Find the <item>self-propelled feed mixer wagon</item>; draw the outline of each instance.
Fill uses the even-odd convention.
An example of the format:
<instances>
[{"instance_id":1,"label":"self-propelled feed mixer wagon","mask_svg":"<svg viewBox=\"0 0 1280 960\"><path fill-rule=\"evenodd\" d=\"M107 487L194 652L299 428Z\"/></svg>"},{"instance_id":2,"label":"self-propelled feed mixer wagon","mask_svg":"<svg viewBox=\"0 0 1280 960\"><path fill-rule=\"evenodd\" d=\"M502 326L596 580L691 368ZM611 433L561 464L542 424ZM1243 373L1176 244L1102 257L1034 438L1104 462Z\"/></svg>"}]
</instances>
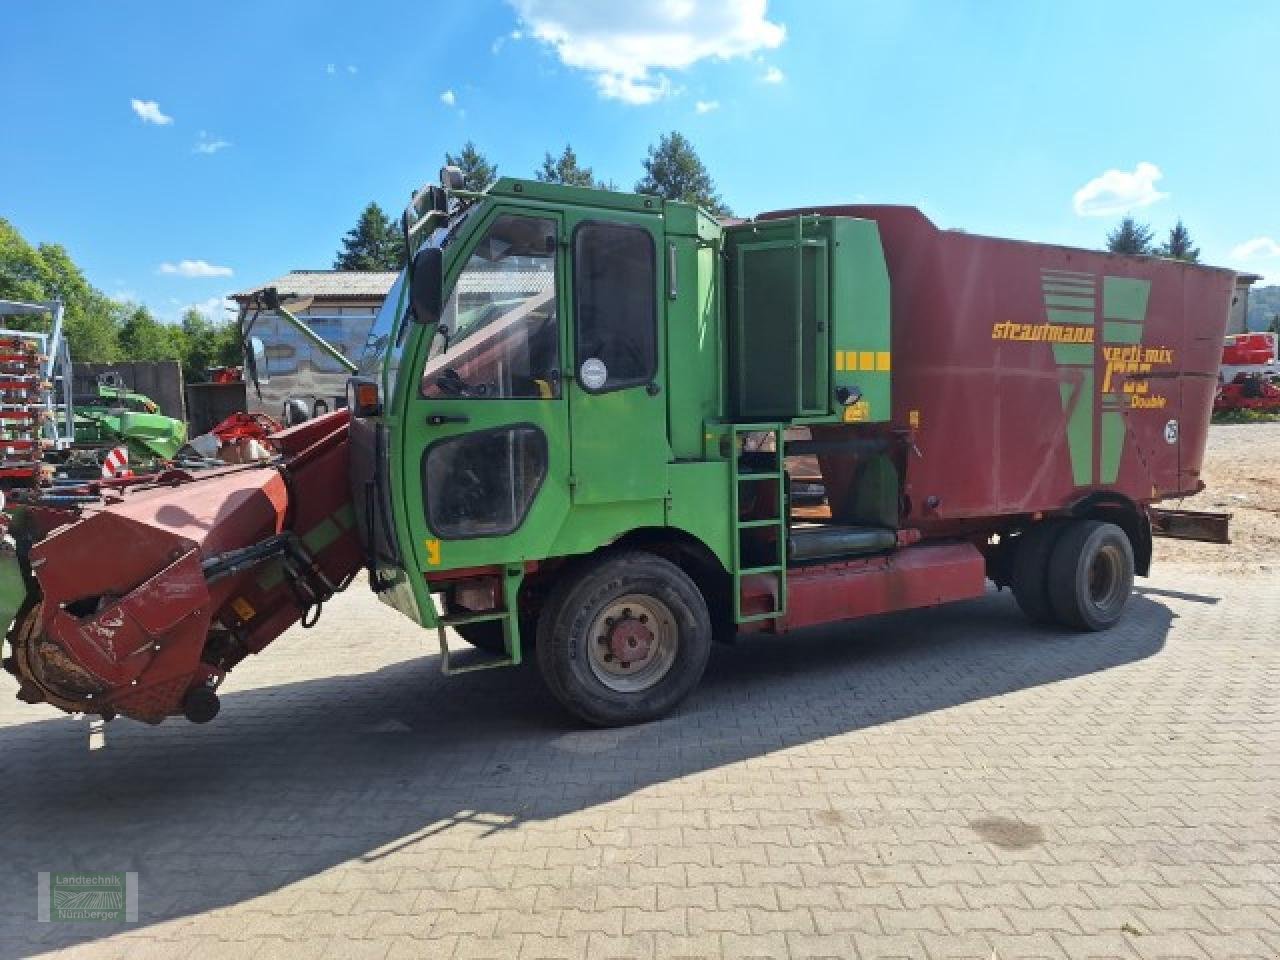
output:
<instances>
[{"instance_id":1,"label":"self-propelled feed mixer wagon","mask_svg":"<svg viewBox=\"0 0 1280 960\"><path fill-rule=\"evenodd\" d=\"M615 724L653 719L675 706L699 681L713 640L744 631L777 632L982 595L989 581L1009 588L1032 619L1075 630L1106 630L1122 616L1134 576L1148 573L1154 532L1208 540L1226 536L1222 517L1155 509L1155 502L1196 493L1234 277L1230 270L941 231L914 208L879 206L804 208L723 224L688 203L506 179L481 194L466 191L449 168L441 184L418 191L404 218L410 261L385 303L348 390L347 407L275 435L275 461L157 478L73 507L10 506L8 657L23 699L101 716L212 718L226 673L358 578L400 613L439 633L446 672L514 664L534 655L551 693L588 723ZM821 483L822 506L793 506L789 485L799 463ZM473 645L449 653L445 627Z\"/></svg>"}]
</instances>

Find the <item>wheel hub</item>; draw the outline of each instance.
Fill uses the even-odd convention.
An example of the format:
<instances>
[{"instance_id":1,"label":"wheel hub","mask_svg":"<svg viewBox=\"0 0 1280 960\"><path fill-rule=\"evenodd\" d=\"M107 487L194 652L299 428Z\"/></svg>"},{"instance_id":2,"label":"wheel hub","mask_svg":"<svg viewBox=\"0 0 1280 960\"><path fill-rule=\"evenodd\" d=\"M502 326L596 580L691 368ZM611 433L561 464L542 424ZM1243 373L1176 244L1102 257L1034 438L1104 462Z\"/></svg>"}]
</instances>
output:
<instances>
[{"instance_id":1,"label":"wheel hub","mask_svg":"<svg viewBox=\"0 0 1280 960\"><path fill-rule=\"evenodd\" d=\"M675 662L679 641L679 633L674 615L665 603L652 595L633 593L621 596L606 605L594 618L588 633L588 665L598 680L611 690L624 693L637 693L648 689L662 679Z\"/></svg>"},{"instance_id":2,"label":"wheel hub","mask_svg":"<svg viewBox=\"0 0 1280 960\"><path fill-rule=\"evenodd\" d=\"M647 660L651 654L654 638L653 633L639 617L625 615L620 619L615 621L607 635L607 641L611 654L618 663L628 667L632 664Z\"/></svg>"}]
</instances>

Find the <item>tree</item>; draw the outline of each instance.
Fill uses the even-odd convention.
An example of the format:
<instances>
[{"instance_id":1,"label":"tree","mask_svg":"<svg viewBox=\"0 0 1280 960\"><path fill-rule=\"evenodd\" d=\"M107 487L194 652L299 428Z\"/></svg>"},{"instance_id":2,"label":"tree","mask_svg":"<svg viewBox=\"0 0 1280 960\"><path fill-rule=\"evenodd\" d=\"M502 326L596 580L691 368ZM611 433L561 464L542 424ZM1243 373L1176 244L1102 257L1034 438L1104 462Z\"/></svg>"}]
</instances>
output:
<instances>
[{"instance_id":1,"label":"tree","mask_svg":"<svg viewBox=\"0 0 1280 960\"><path fill-rule=\"evenodd\" d=\"M607 190L616 187L613 183L595 179L592 168L580 166L576 153L567 143L559 158L553 158L549 152L546 153L541 168L535 173L536 179L543 182Z\"/></svg>"},{"instance_id":2,"label":"tree","mask_svg":"<svg viewBox=\"0 0 1280 960\"><path fill-rule=\"evenodd\" d=\"M61 300L64 306L64 334L73 358L85 361L114 361L119 355L117 327L121 311L120 305L92 287L64 248L56 244L42 244L38 247L31 246L8 221L0 218L0 298L24 301ZM7 317L5 322L14 328L48 332L49 319L42 315Z\"/></svg>"},{"instance_id":3,"label":"tree","mask_svg":"<svg viewBox=\"0 0 1280 960\"><path fill-rule=\"evenodd\" d=\"M45 294L49 281L49 271L38 251L30 245L6 219L0 217L0 299L32 301L45 299Z\"/></svg>"},{"instance_id":4,"label":"tree","mask_svg":"<svg viewBox=\"0 0 1280 960\"><path fill-rule=\"evenodd\" d=\"M1130 215L1126 215L1117 227L1107 234L1107 249L1112 253L1136 255L1146 255L1152 252L1153 232L1148 225L1139 223Z\"/></svg>"},{"instance_id":5,"label":"tree","mask_svg":"<svg viewBox=\"0 0 1280 960\"><path fill-rule=\"evenodd\" d=\"M398 270L404 265L404 247L401 232L376 202L370 202L362 212L357 223L342 239L342 247L334 261L334 269L356 271L381 271Z\"/></svg>"},{"instance_id":6,"label":"tree","mask_svg":"<svg viewBox=\"0 0 1280 960\"><path fill-rule=\"evenodd\" d=\"M483 191L497 180L498 170L497 166L489 163L486 157L478 151L472 141L467 141L458 156L445 152L445 165L457 166L462 172L464 189L472 191Z\"/></svg>"},{"instance_id":7,"label":"tree","mask_svg":"<svg viewBox=\"0 0 1280 960\"><path fill-rule=\"evenodd\" d=\"M1180 218L1169 231L1168 238L1165 243L1156 248L1155 253L1162 257L1191 262L1199 262L1200 249L1192 245L1193 241L1189 232Z\"/></svg>"},{"instance_id":8,"label":"tree","mask_svg":"<svg viewBox=\"0 0 1280 960\"><path fill-rule=\"evenodd\" d=\"M237 365L242 362L241 349L237 328L235 323L212 321L195 308L188 308L182 315L180 328L183 339L183 375L186 382L201 382L207 379L209 369L213 367Z\"/></svg>"},{"instance_id":9,"label":"tree","mask_svg":"<svg viewBox=\"0 0 1280 960\"><path fill-rule=\"evenodd\" d=\"M135 305L130 307L120 327L120 344L125 356L132 360L147 361L170 360L182 360L184 346L181 328L157 321L145 306Z\"/></svg>"},{"instance_id":10,"label":"tree","mask_svg":"<svg viewBox=\"0 0 1280 960\"><path fill-rule=\"evenodd\" d=\"M635 192L701 205L715 215L725 217L732 216L732 212L718 194L708 172L688 139L678 132L674 131L661 137L658 144L650 147L643 163L645 175L635 186Z\"/></svg>"}]
</instances>

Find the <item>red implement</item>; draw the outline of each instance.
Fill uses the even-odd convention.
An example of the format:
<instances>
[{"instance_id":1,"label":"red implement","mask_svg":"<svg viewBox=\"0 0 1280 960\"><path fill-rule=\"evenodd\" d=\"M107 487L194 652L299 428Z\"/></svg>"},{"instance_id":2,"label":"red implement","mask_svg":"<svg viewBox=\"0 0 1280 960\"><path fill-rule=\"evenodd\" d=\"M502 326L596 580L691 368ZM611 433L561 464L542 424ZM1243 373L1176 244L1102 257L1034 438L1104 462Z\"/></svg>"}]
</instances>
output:
<instances>
[{"instance_id":1,"label":"red implement","mask_svg":"<svg viewBox=\"0 0 1280 960\"><path fill-rule=\"evenodd\" d=\"M30 570L38 586L38 600L21 611L12 635L14 657L10 667L22 683L22 697L35 702L46 701L70 711L129 716L154 723L181 711L194 720L210 719L217 709L216 688L229 670L249 654L258 652L295 622L318 616L320 605L349 582L362 564L348 492L347 414L341 410L273 437L286 459L283 465L232 467L196 475L170 474L121 494L118 502L85 508L78 521L53 532L30 549ZM290 497L299 486L308 490L305 498ZM77 518L75 511L65 511L63 522Z\"/></svg>"}]
</instances>

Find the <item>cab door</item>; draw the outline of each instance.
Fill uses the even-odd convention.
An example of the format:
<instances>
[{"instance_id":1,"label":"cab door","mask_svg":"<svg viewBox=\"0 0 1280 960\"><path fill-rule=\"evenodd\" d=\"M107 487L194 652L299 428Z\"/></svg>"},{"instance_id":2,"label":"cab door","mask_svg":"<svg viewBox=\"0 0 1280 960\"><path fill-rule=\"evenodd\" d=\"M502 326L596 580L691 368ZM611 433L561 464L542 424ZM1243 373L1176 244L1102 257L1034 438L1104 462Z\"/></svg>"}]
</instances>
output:
<instances>
[{"instance_id":1,"label":"cab door","mask_svg":"<svg viewBox=\"0 0 1280 960\"><path fill-rule=\"evenodd\" d=\"M445 297L439 332L423 330L413 365L413 396L406 405L405 483L407 519L418 569L423 572L542 558L568 511L568 418L562 378L564 277L563 220L558 212L498 205L483 212L483 219L454 242L461 246L444 281Z\"/></svg>"},{"instance_id":2,"label":"cab door","mask_svg":"<svg viewBox=\"0 0 1280 960\"><path fill-rule=\"evenodd\" d=\"M575 504L601 504L635 501L661 501L668 492L667 467L670 457L665 386L662 283L661 220L658 216L625 212L580 210L569 213L572 316L568 321L573 360L572 379L568 389L572 435L572 499Z\"/></svg>"}]
</instances>

